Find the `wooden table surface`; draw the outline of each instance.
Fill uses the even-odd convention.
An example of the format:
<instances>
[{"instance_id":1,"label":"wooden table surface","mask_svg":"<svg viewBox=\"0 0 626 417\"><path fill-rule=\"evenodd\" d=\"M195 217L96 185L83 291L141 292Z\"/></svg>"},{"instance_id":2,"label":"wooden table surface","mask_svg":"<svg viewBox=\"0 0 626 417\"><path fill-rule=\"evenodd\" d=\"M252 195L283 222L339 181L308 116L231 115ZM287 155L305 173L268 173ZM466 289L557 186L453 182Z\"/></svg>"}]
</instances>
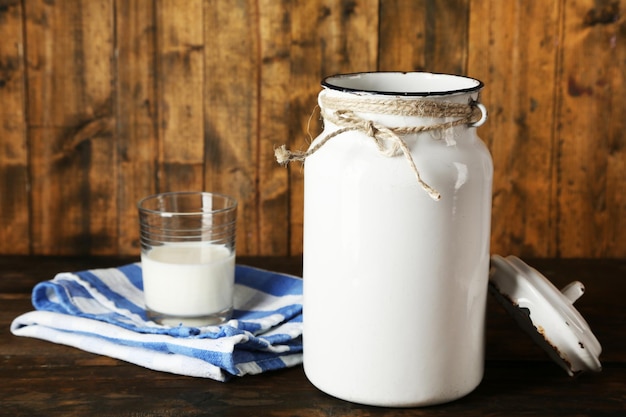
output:
<instances>
[{"instance_id":1,"label":"wooden table surface","mask_svg":"<svg viewBox=\"0 0 626 417\"><path fill-rule=\"evenodd\" d=\"M603 346L603 372L570 378L538 348L490 296L488 305L486 362L483 382L474 392L455 402L426 408L396 409L362 406L333 398L319 391L308 382L301 366L254 376L247 376L225 383L152 371L114 359L35 339L13 336L9 330L10 323L17 315L31 310L30 293L35 283L52 278L58 272L121 265L135 259L112 258L0 257L0 323L2 330L0 341L0 415L15 416L174 416L189 415L242 416L499 416L521 415L530 416L626 416L626 337L625 332L626 260L526 260L560 287L573 280L580 280L587 286L587 292L576 304ZM301 261L295 258L239 258L237 262L300 275Z\"/></svg>"}]
</instances>

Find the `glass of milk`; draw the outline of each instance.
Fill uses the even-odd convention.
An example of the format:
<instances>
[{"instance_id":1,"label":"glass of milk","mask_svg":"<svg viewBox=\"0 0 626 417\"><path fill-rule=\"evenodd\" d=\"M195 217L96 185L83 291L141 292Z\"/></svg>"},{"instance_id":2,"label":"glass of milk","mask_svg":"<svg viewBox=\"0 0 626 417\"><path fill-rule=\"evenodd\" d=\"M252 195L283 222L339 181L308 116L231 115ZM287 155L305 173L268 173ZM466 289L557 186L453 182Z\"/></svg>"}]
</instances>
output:
<instances>
[{"instance_id":1,"label":"glass of milk","mask_svg":"<svg viewBox=\"0 0 626 417\"><path fill-rule=\"evenodd\" d=\"M148 317L160 324L175 326L181 325L190 326L216 325L228 321L232 317L235 261L236 200L226 195L206 192L172 192L152 195L138 202L144 295Z\"/></svg>"}]
</instances>

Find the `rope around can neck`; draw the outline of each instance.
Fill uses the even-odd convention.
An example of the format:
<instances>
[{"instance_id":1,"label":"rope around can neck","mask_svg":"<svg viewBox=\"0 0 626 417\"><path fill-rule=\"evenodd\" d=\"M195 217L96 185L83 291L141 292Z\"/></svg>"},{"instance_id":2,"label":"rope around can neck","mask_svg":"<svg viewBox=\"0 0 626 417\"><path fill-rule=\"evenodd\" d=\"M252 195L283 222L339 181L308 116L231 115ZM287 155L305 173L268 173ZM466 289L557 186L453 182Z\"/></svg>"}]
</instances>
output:
<instances>
[{"instance_id":1,"label":"rope around can neck","mask_svg":"<svg viewBox=\"0 0 626 417\"><path fill-rule=\"evenodd\" d=\"M373 140L382 154L391 157L401 154L404 155L419 184L433 200L438 201L441 197L440 193L429 185L422 179L406 142L402 136L430 131L443 130L462 125L470 125L481 119L481 111L477 102L472 100L466 104L443 101L371 97L358 96L357 98L331 97L323 91L320 95L321 114L324 120L332 123L340 128L325 136L306 151L290 151L283 145L275 149L275 157L278 163L284 166L293 161L303 161L325 145L329 140L349 131L358 131L362 132ZM372 113L389 115L412 116L434 118L455 118L454 120L437 124L405 127L390 127L360 116L356 113Z\"/></svg>"}]
</instances>

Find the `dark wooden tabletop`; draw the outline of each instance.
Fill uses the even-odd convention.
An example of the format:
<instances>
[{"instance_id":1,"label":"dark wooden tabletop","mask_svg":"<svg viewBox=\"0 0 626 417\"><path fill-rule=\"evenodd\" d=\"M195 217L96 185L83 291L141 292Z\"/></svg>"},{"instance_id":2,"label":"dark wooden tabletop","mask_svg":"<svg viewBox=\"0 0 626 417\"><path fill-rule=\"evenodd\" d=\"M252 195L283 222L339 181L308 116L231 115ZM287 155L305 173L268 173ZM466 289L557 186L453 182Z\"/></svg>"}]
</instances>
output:
<instances>
[{"instance_id":1,"label":"dark wooden tabletop","mask_svg":"<svg viewBox=\"0 0 626 417\"><path fill-rule=\"evenodd\" d=\"M522 332L515 323L491 297L488 304L486 364L483 382L474 392L455 402L426 408L394 409L363 406L335 399L319 391L308 382L301 366L254 376L245 376L225 383L158 372L110 358L87 353L77 349L35 339L13 336L9 330L10 323L17 315L31 310L30 293L35 283L52 278L58 272L120 265L136 259L108 258L0 257L0 323L2 330L0 341L0 416L180 416L184 415L247 416L508 416L626 416L626 312L624 305L626 294L626 260L526 260L560 287L574 280L582 280L588 291L575 305L587 320L603 347L603 372L596 374L584 374L572 379ZM239 258L237 262L300 275L301 261L295 258Z\"/></svg>"}]
</instances>

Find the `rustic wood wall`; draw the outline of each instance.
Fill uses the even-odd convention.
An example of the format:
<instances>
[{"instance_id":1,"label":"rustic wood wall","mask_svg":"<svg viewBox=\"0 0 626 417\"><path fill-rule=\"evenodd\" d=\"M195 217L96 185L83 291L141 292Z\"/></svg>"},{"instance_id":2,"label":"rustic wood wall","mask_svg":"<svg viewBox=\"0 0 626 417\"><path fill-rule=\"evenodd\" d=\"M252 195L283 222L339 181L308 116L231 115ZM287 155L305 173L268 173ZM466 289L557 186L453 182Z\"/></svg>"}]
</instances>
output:
<instances>
[{"instance_id":1,"label":"rustic wood wall","mask_svg":"<svg viewBox=\"0 0 626 417\"><path fill-rule=\"evenodd\" d=\"M285 143L296 148L306 147L307 127L322 77L336 73L381 70L420 70L466 74L486 82L483 98L491 118L479 131L494 156L493 252L543 257L626 257L626 0L55 0L0 0L0 254L138 254L135 202L144 195L167 190L210 190L234 194L240 201L238 253L272 255L301 253L303 179L300 167L280 168L273 160L273 147ZM319 122L313 117L312 134L318 133Z\"/></svg>"}]
</instances>

